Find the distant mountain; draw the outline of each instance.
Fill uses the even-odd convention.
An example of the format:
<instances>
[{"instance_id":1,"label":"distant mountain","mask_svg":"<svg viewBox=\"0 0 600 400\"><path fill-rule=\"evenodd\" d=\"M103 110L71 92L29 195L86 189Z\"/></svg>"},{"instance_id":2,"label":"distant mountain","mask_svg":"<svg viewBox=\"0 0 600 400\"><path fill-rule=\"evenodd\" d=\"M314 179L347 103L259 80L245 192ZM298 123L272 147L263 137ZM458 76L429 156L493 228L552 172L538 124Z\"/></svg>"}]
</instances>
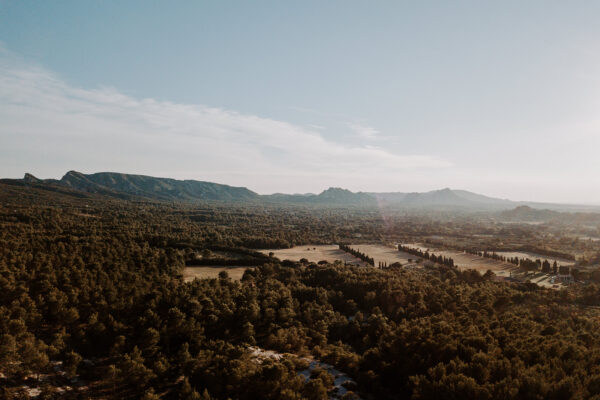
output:
<instances>
[{"instance_id":1,"label":"distant mountain","mask_svg":"<svg viewBox=\"0 0 600 400\"><path fill-rule=\"evenodd\" d=\"M493 205L498 205L509 206L515 204L515 202L507 199L502 199L489 197L484 195L478 194L464 190L452 190L457 196L470 201L484 204Z\"/></svg>"},{"instance_id":2,"label":"distant mountain","mask_svg":"<svg viewBox=\"0 0 600 400\"><path fill-rule=\"evenodd\" d=\"M318 194L283 194L279 193L270 195L265 195L261 196L262 199L271 202L285 203L306 204L335 205L351 205L374 206L376 203L375 198L371 195L363 192L355 193L346 189L331 187Z\"/></svg>"},{"instance_id":3,"label":"distant mountain","mask_svg":"<svg viewBox=\"0 0 600 400\"><path fill-rule=\"evenodd\" d=\"M236 187L209 182L190 180L179 180L138 175L108 172L85 174L75 171L69 171L59 180L40 180L27 173L22 181L33 184L43 184L66 187L84 192L105 195L122 198L144 198L156 200L181 201L217 200L228 201L245 201L258 199L259 195L249 189L241 187Z\"/></svg>"},{"instance_id":4,"label":"distant mountain","mask_svg":"<svg viewBox=\"0 0 600 400\"><path fill-rule=\"evenodd\" d=\"M374 197L379 205L385 205L401 203L406 197L408 193L398 192L384 192L380 193L367 193Z\"/></svg>"},{"instance_id":5,"label":"distant mountain","mask_svg":"<svg viewBox=\"0 0 600 400\"><path fill-rule=\"evenodd\" d=\"M273 203L299 203L301 204L306 203L310 203L316 195L311 193L303 194L293 194L276 193L268 195L261 195L261 199Z\"/></svg>"},{"instance_id":6,"label":"distant mountain","mask_svg":"<svg viewBox=\"0 0 600 400\"><path fill-rule=\"evenodd\" d=\"M485 209L489 208L502 209L519 204L507 200L497 199L462 190L453 190L449 188L421 193L414 192L410 193L396 192L380 193L354 192L344 189L331 187L319 194L307 194L299 195L277 194L262 196L263 199L278 202L286 202L308 204L365 205L363 206L397 207L418 208L422 207L429 208L433 207L454 208L469 208Z\"/></svg>"},{"instance_id":7,"label":"distant mountain","mask_svg":"<svg viewBox=\"0 0 600 400\"><path fill-rule=\"evenodd\" d=\"M38 179L37 183L43 183L65 187L87 193L96 194L125 199L133 199L135 195L125 192L112 189L98 184L89 179L87 175L74 171L70 171L64 175L62 179L58 181L54 180L45 180L41 181ZM36 178L31 175L31 177Z\"/></svg>"},{"instance_id":8,"label":"distant mountain","mask_svg":"<svg viewBox=\"0 0 600 400\"><path fill-rule=\"evenodd\" d=\"M193 180L183 180L110 172L87 174L75 171L69 171L60 180L50 179L41 180L28 173L21 179L2 179L0 183L32 187L48 191L63 191L67 189L69 194L78 193L82 196L88 194L125 199L196 202L208 200L242 202L263 202L284 204L380 207L390 207L412 209L468 210L473 211L500 211L520 207L500 217L506 219L539 220L550 218L549 210L600 211L599 207L523 202L518 202L490 197L463 190L455 190L448 188L420 193L391 192L383 193L354 192L338 187L331 187L318 194L282 194L260 195L246 188Z\"/></svg>"},{"instance_id":9,"label":"distant mountain","mask_svg":"<svg viewBox=\"0 0 600 400\"><path fill-rule=\"evenodd\" d=\"M443 205L446 206L468 206L473 202L457 195L455 192L448 188L444 189L422 193L408 193L402 202L407 205L418 206Z\"/></svg>"},{"instance_id":10,"label":"distant mountain","mask_svg":"<svg viewBox=\"0 0 600 400\"><path fill-rule=\"evenodd\" d=\"M339 203L346 204L369 205L375 205L375 199L370 195L362 192L354 193L346 189L330 187L326 190L315 196L314 201L320 203Z\"/></svg>"},{"instance_id":11,"label":"distant mountain","mask_svg":"<svg viewBox=\"0 0 600 400\"><path fill-rule=\"evenodd\" d=\"M380 206L430 207L458 207L462 208L466 207L477 208L504 208L512 206L518 203L507 200L497 199L463 190L454 190L447 188L443 189L420 193L419 192L405 193L400 192L382 193L368 193L375 198Z\"/></svg>"},{"instance_id":12,"label":"distant mountain","mask_svg":"<svg viewBox=\"0 0 600 400\"><path fill-rule=\"evenodd\" d=\"M558 218L562 214L558 212L546 209L535 209L531 207L526 205L522 205L510 210L505 210L500 213L500 217L505 220L514 221L537 222L546 221Z\"/></svg>"},{"instance_id":13,"label":"distant mountain","mask_svg":"<svg viewBox=\"0 0 600 400\"><path fill-rule=\"evenodd\" d=\"M23 180L24 182L29 183L40 183L43 181L28 173L25 173Z\"/></svg>"},{"instance_id":14,"label":"distant mountain","mask_svg":"<svg viewBox=\"0 0 600 400\"><path fill-rule=\"evenodd\" d=\"M594 227L600 224L600 214L598 209L589 209L582 211L568 208L566 212L564 204L554 210L535 208L525 205L521 205L513 209L501 211L497 214L499 219L504 222L538 223L553 222L569 224L578 224L582 226L590 226Z\"/></svg>"}]
</instances>

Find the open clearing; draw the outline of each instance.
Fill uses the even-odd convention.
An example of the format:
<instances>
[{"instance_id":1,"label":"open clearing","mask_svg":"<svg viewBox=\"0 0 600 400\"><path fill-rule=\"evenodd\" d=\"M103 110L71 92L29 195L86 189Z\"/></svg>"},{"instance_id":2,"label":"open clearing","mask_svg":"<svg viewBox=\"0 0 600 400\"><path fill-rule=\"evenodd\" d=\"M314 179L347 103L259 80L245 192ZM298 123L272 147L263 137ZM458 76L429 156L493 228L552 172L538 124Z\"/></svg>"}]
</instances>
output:
<instances>
[{"instance_id":1,"label":"open clearing","mask_svg":"<svg viewBox=\"0 0 600 400\"><path fill-rule=\"evenodd\" d=\"M388 266L396 262L400 262L403 265L409 264L409 259L414 261L417 257L408 253L398 251L396 247L382 245L370 244L352 244L351 246L353 249L361 251L374 259L376 268L379 264L379 262L385 262Z\"/></svg>"},{"instance_id":2,"label":"open clearing","mask_svg":"<svg viewBox=\"0 0 600 400\"><path fill-rule=\"evenodd\" d=\"M567 266L571 266L575 264L575 261L566 259L546 256L530 252L508 252L500 251L495 253L501 255L508 257L528 258L533 260L540 259L541 261L548 260L551 264L555 261L560 265Z\"/></svg>"},{"instance_id":3,"label":"open clearing","mask_svg":"<svg viewBox=\"0 0 600 400\"><path fill-rule=\"evenodd\" d=\"M368 265L359 259L339 249L338 245L305 245L303 246L297 246L287 249L273 249L259 250L263 253L268 255L271 251L275 254L273 255L281 260L298 261L303 258L307 259L310 262L318 262L324 260L330 263L339 260L348 264L366 266Z\"/></svg>"},{"instance_id":4,"label":"open clearing","mask_svg":"<svg viewBox=\"0 0 600 400\"><path fill-rule=\"evenodd\" d=\"M403 245L454 259L455 264L460 270L471 269L477 270L482 274L489 270L493 271L498 277L507 278L516 273L520 278L522 274L514 264L457 251L449 250L443 250L425 246L420 244L413 243ZM370 266L340 249L337 245L305 245L286 249L275 249L259 250L265 254L274 253L275 257L284 260L298 261L303 258L311 262L325 261L332 262L339 260L345 263L364 266ZM381 261L390 265L398 261L404 266L413 264L417 256L404 252L398 251L395 247L375 244L352 244L351 247L364 253L373 258L377 267ZM539 285L552 288L563 287L560 283L551 283L549 275L539 273L524 278ZM545 257L532 253L520 252L496 252L506 256L536 259ZM219 271L225 269L222 267L193 267L199 269L207 268L215 270L214 275L201 277L217 277ZM572 261L557 259L558 263L562 265L571 265ZM239 280L245 268L231 267L240 270ZM228 270L233 280L233 274Z\"/></svg>"},{"instance_id":5,"label":"open clearing","mask_svg":"<svg viewBox=\"0 0 600 400\"><path fill-rule=\"evenodd\" d=\"M441 250L433 248L428 248L418 244L403 244L406 246L420 249L420 250L452 258L459 270L472 269L484 273L488 270L493 271L499 277L511 277L520 279L524 281L527 280L540 286L555 289L559 289L565 286L562 282L551 282L551 275L539 272L522 272L514 264L457 251ZM534 253L512 252L498 252L496 253L511 257L532 258ZM541 259L545 259L542 255Z\"/></svg>"},{"instance_id":6,"label":"open clearing","mask_svg":"<svg viewBox=\"0 0 600 400\"><path fill-rule=\"evenodd\" d=\"M480 273L484 273L488 270L490 270L500 277L509 277L512 271L518 271L518 267L513 264L479 256L457 251L436 249L417 244L404 244L405 246L414 248L433 253L438 256L450 257L454 260L454 264L461 270L468 269L473 269L479 271Z\"/></svg>"},{"instance_id":7,"label":"open clearing","mask_svg":"<svg viewBox=\"0 0 600 400\"><path fill-rule=\"evenodd\" d=\"M218 278L218 274L222 271L226 271L232 280L241 280L242 277L246 269L252 267L226 266L192 266L188 267L185 267L183 272L184 282L192 282L195 278L202 279L207 279Z\"/></svg>"}]
</instances>

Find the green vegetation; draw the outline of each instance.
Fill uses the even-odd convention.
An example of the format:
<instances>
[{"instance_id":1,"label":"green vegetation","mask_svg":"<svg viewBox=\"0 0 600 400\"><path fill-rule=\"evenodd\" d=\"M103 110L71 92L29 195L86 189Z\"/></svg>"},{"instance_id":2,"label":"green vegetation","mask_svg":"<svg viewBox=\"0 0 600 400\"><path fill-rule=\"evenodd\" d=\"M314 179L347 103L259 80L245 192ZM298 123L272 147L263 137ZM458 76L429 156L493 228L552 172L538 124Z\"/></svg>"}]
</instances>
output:
<instances>
[{"instance_id":1,"label":"green vegetation","mask_svg":"<svg viewBox=\"0 0 600 400\"><path fill-rule=\"evenodd\" d=\"M467 399L573 399L600 396L600 321L596 307L600 304L600 291L596 284L554 292L529 284L509 284L490 281L476 271L461 271L446 265L415 271L280 261L249 249L348 240L358 231L374 242L393 228L382 226L380 216L364 212L215 204L183 205L82 198L70 194L0 186L0 371L7 377L0 379L0 397L19 398L23 384L42 388L41 398L51 398L64 380L77 376L84 388L63 392L63 398L226 399L325 399L332 387L332 377L317 369L308 383L298 373L307 363L294 355L310 356L335 366L357 382L351 390L364 398ZM203 261L254 265L238 283L222 273L218 278L183 283L182 272L184 265ZM289 354L279 358L257 360L249 349L250 345ZM52 374L58 360L66 377L54 377L51 384L37 383L38 374ZM404 224L406 230L421 230L427 223Z\"/></svg>"}]
</instances>

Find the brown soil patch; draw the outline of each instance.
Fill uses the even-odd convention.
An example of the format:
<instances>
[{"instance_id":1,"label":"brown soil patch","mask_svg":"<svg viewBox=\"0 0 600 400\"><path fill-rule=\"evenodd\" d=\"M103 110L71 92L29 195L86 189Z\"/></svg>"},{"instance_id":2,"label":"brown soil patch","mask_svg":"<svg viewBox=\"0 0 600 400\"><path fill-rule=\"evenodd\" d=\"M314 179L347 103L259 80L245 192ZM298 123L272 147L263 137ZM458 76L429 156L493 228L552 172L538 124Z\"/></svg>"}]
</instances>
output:
<instances>
[{"instance_id":1,"label":"brown soil patch","mask_svg":"<svg viewBox=\"0 0 600 400\"><path fill-rule=\"evenodd\" d=\"M263 253L268 255L272 251L275 257L279 258L281 260L299 261L300 259L304 258L311 262L318 262L324 260L330 263L339 260L345 263L364 266L368 265L359 259L339 249L338 245L306 245L302 246L298 246L288 249L273 249L259 250Z\"/></svg>"},{"instance_id":2,"label":"brown soil patch","mask_svg":"<svg viewBox=\"0 0 600 400\"><path fill-rule=\"evenodd\" d=\"M370 244L352 244L351 247L364 253L373 258L375 262L375 267L379 266L379 262L385 262L388 266L396 262L400 262L403 266L409 263L409 259L414 261L417 257L408 253L398 251L396 247L382 245Z\"/></svg>"},{"instance_id":3,"label":"brown soil patch","mask_svg":"<svg viewBox=\"0 0 600 400\"><path fill-rule=\"evenodd\" d=\"M249 267L229 266L192 266L188 267L185 267L183 272L184 282L190 282L197 278L200 279L209 279L218 278L218 274L222 271L226 271L231 279L239 281L242 277L245 271Z\"/></svg>"}]
</instances>

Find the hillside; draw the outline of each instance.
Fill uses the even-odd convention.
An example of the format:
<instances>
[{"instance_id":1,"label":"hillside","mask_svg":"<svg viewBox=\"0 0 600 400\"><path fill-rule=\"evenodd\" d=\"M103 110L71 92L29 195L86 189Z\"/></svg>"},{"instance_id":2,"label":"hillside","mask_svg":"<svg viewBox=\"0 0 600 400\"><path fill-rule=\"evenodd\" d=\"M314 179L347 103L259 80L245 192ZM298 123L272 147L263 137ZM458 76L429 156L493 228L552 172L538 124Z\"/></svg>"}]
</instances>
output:
<instances>
[{"instance_id":1,"label":"hillside","mask_svg":"<svg viewBox=\"0 0 600 400\"><path fill-rule=\"evenodd\" d=\"M277 194L262 196L263 199L276 202L283 202L307 204L328 204L390 207L423 208L439 207L446 208L465 208L484 209L491 208L495 209L508 207L519 204L508 200L497 199L462 190L453 190L448 188L421 193L417 192L408 193L400 192L388 192L384 193L368 192L352 192L346 189L332 187L318 194Z\"/></svg>"},{"instance_id":2,"label":"hillside","mask_svg":"<svg viewBox=\"0 0 600 400\"><path fill-rule=\"evenodd\" d=\"M444 189L425 192L387 192L383 193L369 192L355 192L337 187L331 187L318 194L287 194L279 193L268 195L260 195L244 187L237 187L205 181L185 180L110 172L87 174L75 171L69 171L60 180L52 179L40 179L27 172L23 179L2 179L0 182L37 188L41 190L59 191L70 190L69 194L76 192L80 195L89 194L129 200L145 200L195 202L199 201L256 202L303 205L378 207L389 207L411 209L430 209L476 211L498 211L511 209L518 206L526 206L530 208L567 211L598 211L598 207L524 202L520 202L490 197L463 190ZM541 217L526 215L526 219L538 219ZM506 215L505 218L521 218L521 216Z\"/></svg>"},{"instance_id":3,"label":"hillside","mask_svg":"<svg viewBox=\"0 0 600 400\"><path fill-rule=\"evenodd\" d=\"M498 199L463 190L454 190L446 187L445 189L423 192L404 193L400 192L376 193L370 193L373 197L377 199L379 205L388 206L421 207L449 207L486 209L489 208L506 208L518 204L509 200Z\"/></svg>"},{"instance_id":4,"label":"hillside","mask_svg":"<svg viewBox=\"0 0 600 400\"><path fill-rule=\"evenodd\" d=\"M556 218L561 215L558 212L545 209L541 210L524 205L523 206L519 206L513 209L504 211L500 213L501 218L506 220L515 221L521 221L536 222L547 221Z\"/></svg>"},{"instance_id":5,"label":"hillside","mask_svg":"<svg viewBox=\"0 0 600 400\"><path fill-rule=\"evenodd\" d=\"M147 176L108 172L85 174L75 171L69 171L59 180L41 180L30 174L26 174L22 182L38 186L43 185L55 187L64 187L87 193L97 194L120 198L143 198L156 200L181 201L215 200L228 201L245 201L257 199L258 195L246 188L192 180L180 180Z\"/></svg>"}]
</instances>

